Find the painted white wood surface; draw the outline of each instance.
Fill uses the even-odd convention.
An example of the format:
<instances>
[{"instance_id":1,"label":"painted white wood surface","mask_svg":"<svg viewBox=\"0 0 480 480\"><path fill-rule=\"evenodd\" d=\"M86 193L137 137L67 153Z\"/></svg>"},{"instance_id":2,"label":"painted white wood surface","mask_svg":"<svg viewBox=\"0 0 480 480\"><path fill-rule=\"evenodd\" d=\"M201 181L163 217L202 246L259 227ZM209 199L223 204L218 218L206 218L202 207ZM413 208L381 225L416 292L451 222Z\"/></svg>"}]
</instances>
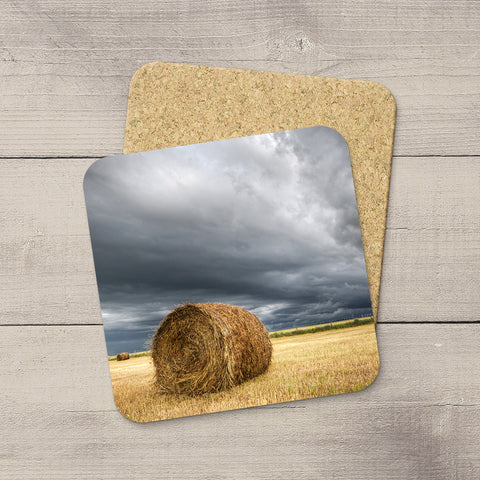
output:
<instances>
[{"instance_id":1,"label":"painted white wood surface","mask_svg":"<svg viewBox=\"0 0 480 480\"><path fill-rule=\"evenodd\" d=\"M480 254L480 213L480 157L395 157L393 167L385 246L379 322L474 322L479 320L480 304ZM95 159L0 159L0 201L4 214L5 229L0 242L3 255L2 282L0 286L2 301L2 324L101 324L101 318L82 186L84 173Z\"/></svg>"},{"instance_id":2,"label":"painted white wood surface","mask_svg":"<svg viewBox=\"0 0 480 480\"><path fill-rule=\"evenodd\" d=\"M393 158L383 264L379 311L379 321L426 322L479 322L480 315L480 157L423 157Z\"/></svg>"},{"instance_id":3,"label":"painted white wood surface","mask_svg":"<svg viewBox=\"0 0 480 480\"><path fill-rule=\"evenodd\" d=\"M479 325L378 325L378 338L381 351L381 370L373 385L357 393L145 424L136 424L122 417L113 404L102 326L68 326L4 327L0 343L2 398L1 420L9 434L0 436L0 447L4 478L243 478L343 478L347 479L478 478L480 471L478 456L480 420L480 363L477 358L480 335Z\"/></svg>"},{"instance_id":4,"label":"painted white wood surface","mask_svg":"<svg viewBox=\"0 0 480 480\"><path fill-rule=\"evenodd\" d=\"M121 152L129 81L134 72L143 64L153 61L166 61L370 80L378 81L391 90L399 106L395 148L396 155L478 155L480 88L478 41L480 27L478 2L470 0L432 0L425 2L410 0L318 1L292 2L281 0L259 2L228 0L221 1L83 0L79 2L7 0L1 4L0 27L0 52L2 79L0 91L0 155L9 157L104 156Z\"/></svg>"},{"instance_id":5,"label":"painted white wood surface","mask_svg":"<svg viewBox=\"0 0 480 480\"><path fill-rule=\"evenodd\" d=\"M0 398L0 478L140 478L393 479L480 479L480 326L478 322L480 243L479 53L480 2L464 0L418 2L411 0L257 2L82 0L74 4L56 0L8 0L0 4ZM381 370L373 386L354 394L140 425L127 421L115 410L112 395L82 192L82 175L95 158L122 152L129 77L144 63L158 60L374 80L386 85L396 97L398 112L378 328Z\"/></svg>"}]
</instances>

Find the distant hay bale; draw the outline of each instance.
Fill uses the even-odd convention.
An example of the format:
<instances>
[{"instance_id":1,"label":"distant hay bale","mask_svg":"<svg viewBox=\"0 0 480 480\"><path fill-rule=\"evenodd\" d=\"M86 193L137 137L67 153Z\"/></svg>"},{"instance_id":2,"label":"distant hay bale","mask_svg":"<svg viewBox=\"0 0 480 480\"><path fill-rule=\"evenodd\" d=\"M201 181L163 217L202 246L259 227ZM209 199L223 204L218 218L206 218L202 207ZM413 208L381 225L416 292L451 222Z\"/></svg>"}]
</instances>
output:
<instances>
[{"instance_id":1,"label":"distant hay bale","mask_svg":"<svg viewBox=\"0 0 480 480\"><path fill-rule=\"evenodd\" d=\"M161 323L152 340L152 357L156 372L156 383L161 391L171 393L184 393L194 395L225 390L263 373L268 367L271 359L272 345L266 328L254 314L238 306L222 304L205 303L201 304L186 304L177 308L168 314Z\"/></svg>"},{"instance_id":2,"label":"distant hay bale","mask_svg":"<svg viewBox=\"0 0 480 480\"><path fill-rule=\"evenodd\" d=\"M129 359L129 353L127 352L122 352L117 355L117 361L120 361Z\"/></svg>"}]
</instances>

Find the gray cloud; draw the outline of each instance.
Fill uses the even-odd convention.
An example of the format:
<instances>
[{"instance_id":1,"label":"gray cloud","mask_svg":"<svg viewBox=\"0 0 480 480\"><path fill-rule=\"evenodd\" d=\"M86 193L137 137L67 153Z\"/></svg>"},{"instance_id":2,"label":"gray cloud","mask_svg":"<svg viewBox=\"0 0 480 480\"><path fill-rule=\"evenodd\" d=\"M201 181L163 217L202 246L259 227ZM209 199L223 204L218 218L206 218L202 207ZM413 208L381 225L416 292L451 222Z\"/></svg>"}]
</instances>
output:
<instances>
[{"instance_id":1,"label":"gray cloud","mask_svg":"<svg viewBox=\"0 0 480 480\"><path fill-rule=\"evenodd\" d=\"M85 176L84 187L100 297L109 353L125 350L142 350L155 328L168 311L185 301L234 303L251 310L258 315L271 331L285 328L329 322L371 313L371 308L348 151L345 141L336 131L323 127L304 129L101 159L92 165Z\"/></svg>"}]
</instances>

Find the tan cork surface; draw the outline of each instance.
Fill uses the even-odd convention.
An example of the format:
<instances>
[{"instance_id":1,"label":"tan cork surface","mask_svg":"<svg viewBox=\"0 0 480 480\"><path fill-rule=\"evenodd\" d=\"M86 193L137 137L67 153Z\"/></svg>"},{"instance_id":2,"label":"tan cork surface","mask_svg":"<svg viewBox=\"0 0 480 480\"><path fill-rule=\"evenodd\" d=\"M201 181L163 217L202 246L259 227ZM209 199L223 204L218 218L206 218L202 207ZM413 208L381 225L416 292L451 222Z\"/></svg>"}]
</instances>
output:
<instances>
[{"instance_id":1,"label":"tan cork surface","mask_svg":"<svg viewBox=\"0 0 480 480\"><path fill-rule=\"evenodd\" d=\"M170 147L321 125L333 128L343 135L349 147L373 310L377 319L380 283L396 110L395 101L389 90L376 82L339 79L278 73L157 62L145 65L134 74L130 86L124 146L124 154Z\"/></svg>"}]
</instances>

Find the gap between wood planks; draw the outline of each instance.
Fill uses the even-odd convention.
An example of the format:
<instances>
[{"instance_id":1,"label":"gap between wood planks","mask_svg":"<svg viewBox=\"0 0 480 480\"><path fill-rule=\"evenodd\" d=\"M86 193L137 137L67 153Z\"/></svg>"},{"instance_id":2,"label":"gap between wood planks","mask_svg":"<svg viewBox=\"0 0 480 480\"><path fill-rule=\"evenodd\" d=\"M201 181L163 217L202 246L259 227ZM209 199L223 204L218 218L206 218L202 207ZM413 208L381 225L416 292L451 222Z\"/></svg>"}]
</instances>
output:
<instances>
[{"instance_id":1,"label":"gap between wood planks","mask_svg":"<svg viewBox=\"0 0 480 480\"><path fill-rule=\"evenodd\" d=\"M112 156L123 155L123 151L118 153L111 153L101 156L80 155L66 156L65 155L57 156L46 155L44 156L24 156L20 155L12 156L0 156L0 160L13 160L18 159L25 160L58 159L56 160L83 159L99 159L108 156ZM424 154L416 155L398 154L394 154L392 158L476 158L480 157L480 153L478 154Z\"/></svg>"}]
</instances>

